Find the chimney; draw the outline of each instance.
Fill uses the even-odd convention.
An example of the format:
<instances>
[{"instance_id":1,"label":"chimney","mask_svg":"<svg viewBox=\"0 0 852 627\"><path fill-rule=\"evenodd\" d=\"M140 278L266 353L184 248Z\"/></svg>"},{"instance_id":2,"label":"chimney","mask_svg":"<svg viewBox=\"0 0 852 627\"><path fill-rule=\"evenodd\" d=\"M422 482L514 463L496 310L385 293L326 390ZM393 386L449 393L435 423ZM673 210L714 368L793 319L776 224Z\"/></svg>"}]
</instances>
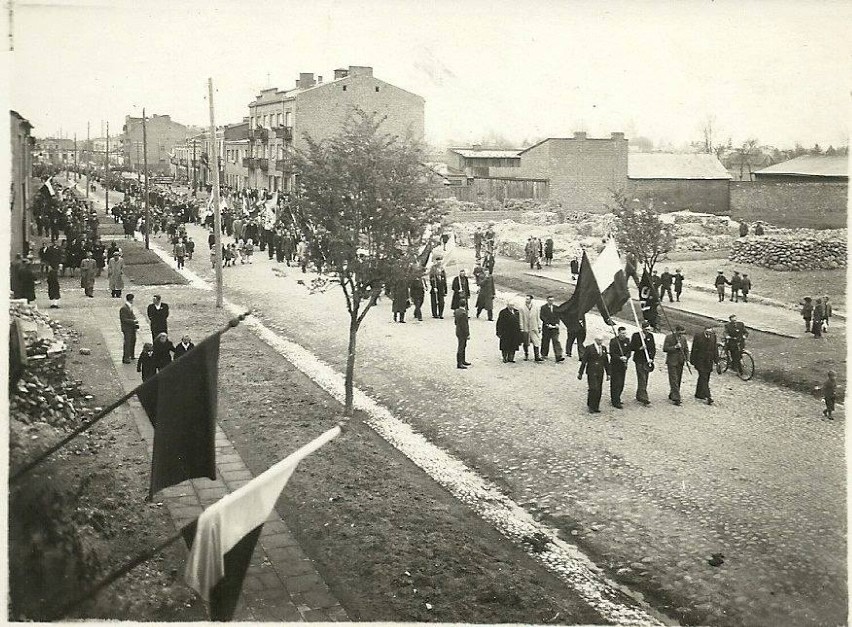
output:
<instances>
[{"instance_id":1,"label":"chimney","mask_svg":"<svg viewBox=\"0 0 852 627\"><path fill-rule=\"evenodd\" d=\"M315 86L314 73L300 73L298 82L297 86L303 89Z\"/></svg>"},{"instance_id":2,"label":"chimney","mask_svg":"<svg viewBox=\"0 0 852 627\"><path fill-rule=\"evenodd\" d=\"M335 69L334 72L334 79L336 80L347 77L349 73L350 72L346 69Z\"/></svg>"},{"instance_id":3,"label":"chimney","mask_svg":"<svg viewBox=\"0 0 852 627\"><path fill-rule=\"evenodd\" d=\"M611 139L616 140L624 140L626 135L622 132L612 132L611 135Z\"/></svg>"},{"instance_id":4,"label":"chimney","mask_svg":"<svg viewBox=\"0 0 852 627\"><path fill-rule=\"evenodd\" d=\"M360 76L373 77L373 68L368 66L349 66L348 73L349 76Z\"/></svg>"},{"instance_id":5,"label":"chimney","mask_svg":"<svg viewBox=\"0 0 852 627\"><path fill-rule=\"evenodd\" d=\"M584 131L575 131L574 134L574 139L586 139L588 134Z\"/></svg>"}]
</instances>

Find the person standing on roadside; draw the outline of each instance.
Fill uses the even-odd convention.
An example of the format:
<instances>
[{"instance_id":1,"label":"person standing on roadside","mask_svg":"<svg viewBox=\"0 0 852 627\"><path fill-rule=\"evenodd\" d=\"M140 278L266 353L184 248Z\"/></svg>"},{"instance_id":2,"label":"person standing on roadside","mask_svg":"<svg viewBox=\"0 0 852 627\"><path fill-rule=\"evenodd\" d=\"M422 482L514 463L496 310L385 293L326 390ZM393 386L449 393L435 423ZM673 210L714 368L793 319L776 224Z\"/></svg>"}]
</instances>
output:
<instances>
[{"instance_id":1,"label":"person standing on roadside","mask_svg":"<svg viewBox=\"0 0 852 627\"><path fill-rule=\"evenodd\" d=\"M493 303L495 295L495 288L493 276L486 269L480 284L476 302L476 317L478 318L483 310L487 312L487 317L488 321L493 321Z\"/></svg>"},{"instance_id":2,"label":"person standing on roadside","mask_svg":"<svg viewBox=\"0 0 852 627\"><path fill-rule=\"evenodd\" d=\"M416 320L421 321L423 320L422 313L422 308L425 298L425 289L423 276L416 276L410 280L409 289L410 297L414 307L413 315Z\"/></svg>"},{"instance_id":3,"label":"person standing on roadside","mask_svg":"<svg viewBox=\"0 0 852 627\"><path fill-rule=\"evenodd\" d=\"M124 340L123 345L123 363L127 364L131 363L135 356L136 331L139 327L138 320L133 306L134 294L127 294L126 301L119 310L119 319Z\"/></svg>"},{"instance_id":4,"label":"person standing on roadside","mask_svg":"<svg viewBox=\"0 0 852 627\"><path fill-rule=\"evenodd\" d=\"M813 308L813 319L811 328L815 338L821 338L822 334L825 311L825 308L821 298L817 298L816 302Z\"/></svg>"},{"instance_id":5,"label":"person standing on roadside","mask_svg":"<svg viewBox=\"0 0 852 627\"><path fill-rule=\"evenodd\" d=\"M446 273L442 266L441 261L437 260L432 266L429 273L430 291L430 297L432 313L432 318L443 318L443 314L447 289L447 284Z\"/></svg>"},{"instance_id":6,"label":"person standing on roadside","mask_svg":"<svg viewBox=\"0 0 852 627\"><path fill-rule=\"evenodd\" d=\"M696 387L695 398L701 400L705 400L708 405L712 405L713 401L709 385L712 370L718 364L719 358L717 350L717 337L712 327L708 327L704 331L694 334L689 360L699 373Z\"/></svg>"},{"instance_id":7,"label":"person standing on roadside","mask_svg":"<svg viewBox=\"0 0 852 627\"><path fill-rule=\"evenodd\" d=\"M633 355L637 378L636 400L646 406L650 405L650 402L647 389L649 374L654 368L654 361L656 349L654 337L651 331L651 324L644 320L641 331L634 333L631 339L630 347Z\"/></svg>"},{"instance_id":8,"label":"person standing on roadside","mask_svg":"<svg viewBox=\"0 0 852 627\"><path fill-rule=\"evenodd\" d=\"M470 291L469 280L464 269L459 270L459 275L453 278L452 285L453 296L451 302L451 308L454 310L460 307L467 307L470 296Z\"/></svg>"},{"instance_id":9,"label":"person standing on roadside","mask_svg":"<svg viewBox=\"0 0 852 627\"><path fill-rule=\"evenodd\" d=\"M666 362L670 391L668 397L671 402L675 405L681 405L681 395L680 391L682 380L683 369L685 364L689 358L689 348L684 334L685 330L683 326L677 325L674 332L666 336L663 345L663 351L666 355Z\"/></svg>"},{"instance_id":10,"label":"person standing on roadside","mask_svg":"<svg viewBox=\"0 0 852 627\"><path fill-rule=\"evenodd\" d=\"M833 313L832 305L829 303L829 299L828 295L823 297L824 317L824 331L828 333L828 328L830 319Z\"/></svg>"},{"instance_id":11,"label":"person standing on roadside","mask_svg":"<svg viewBox=\"0 0 852 627\"><path fill-rule=\"evenodd\" d=\"M541 359L546 360L549 354L550 343L552 343L556 363L561 363L564 359L562 348L559 338L559 328L560 318L554 303L554 298L551 294L546 297L546 304L541 307L539 315L542 325L542 336Z\"/></svg>"},{"instance_id":12,"label":"person standing on roadside","mask_svg":"<svg viewBox=\"0 0 852 627\"><path fill-rule=\"evenodd\" d=\"M97 266L91 252L87 252L86 257L81 263L81 286L84 290L85 297L93 298L93 293L97 271ZM112 281L110 278L110 282L112 286Z\"/></svg>"},{"instance_id":13,"label":"person standing on roadside","mask_svg":"<svg viewBox=\"0 0 852 627\"><path fill-rule=\"evenodd\" d=\"M741 281L741 291L743 302L748 302L747 298L750 291L751 291L752 285L751 279L749 278L747 273L743 273Z\"/></svg>"},{"instance_id":14,"label":"person standing on roadside","mask_svg":"<svg viewBox=\"0 0 852 627\"><path fill-rule=\"evenodd\" d=\"M626 327L618 327L617 336L610 340L609 350L610 360L610 393L612 406L619 409L623 408L621 397L624 387L631 349L631 342L627 335Z\"/></svg>"},{"instance_id":15,"label":"person standing on roadside","mask_svg":"<svg viewBox=\"0 0 852 627\"><path fill-rule=\"evenodd\" d=\"M673 302L672 286L673 280L673 275L670 273L668 268L665 268L662 275L660 275L660 288L659 297L661 301L665 295L668 295L669 301Z\"/></svg>"},{"instance_id":16,"label":"person standing on roadside","mask_svg":"<svg viewBox=\"0 0 852 627\"><path fill-rule=\"evenodd\" d=\"M457 369L465 369L472 364L466 360L466 345L469 338L469 326L468 313L465 307L460 306L454 310L454 317L455 329L457 340Z\"/></svg>"},{"instance_id":17,"label":"person standing on roadside","mask_svg":"<svg viewBox=\"0 0 852 627\"><path fill-rule=\"evenodd\" d=\"M108 266L108 276L110 288L113 297L120 298L123 288L123 272L124 262L120 252L116 252L114 256L110 260Z\"/></svg>"},{"instance_id":18,"label":"person standing on roadside","mask_svg":"<svg viewBox=\"0 0 852 627\"><path fill-rule=\"evenodd\" d=\"M160 333L168 332L169 305L161 301L161 295L154 295L151 304L148 305L146 312L149 322L152 335L152 341L155 341L157 337Z\"/></svg>"},{"instance_id":19,"label":"person standing on roadside","mask_svg":"<svg viewBox=\"0 0 852 627\"><path fill-rule=\"evenodd\" d=\"M807 333L811 331L811 323L813 315L813 310L814 310L811 297L804 297L804 298L801 304L802 308L800 312L803 319L805 323L805 332Z\"/></svg>"},{"instance_id":20,"label":"person standing on roadside","mask_svg":"<svg viewBox=\"0 0 852 627\"><path fill-rule=\"evenodd\" d=\"M730 282L731 288L731 292L729 300L733 302L739 302L740 291L742 288L742 280L740 275L738 271L734 271Z\"/></svg>"},{"instance_id":21,"label":"person standing on roadside","mask_svg":"<svg viewBox=\"0 0 852 627\"><path fill-rule=\"evenodd\" d=\"M718 297L718 302L724 302L725 298L725 286L730 284L730 282L724 275L723 271L719 270L715 279L714 284L717 291Z\"/></svg>"},{"instance_id":22,"label":"person standing on roadside","mask_svg":"<svg viewBox=\"0 0 852 627\"><path fill-rule=\"evenodd\" d=\"M676 269L674 277L674 290L677 302L680 302L680 297L683 291L684 277L680 269Z\"/></svg>"},{"instance_id":23,"label":"person standing on roadside","mask_svg":"<svg viewBox=\"0 0 852 627\"><path fill-rule=\"evenodd\" d=\"M529 361L529 347L532 343L534 354L534 358L536 362L543 362L540 354L541 336L541 326L540 311L538 305L533 303L533 296L528 294L526 297L524 305L519 309L520 319L520 324L523 340L524 360Z\"/></svg>"},{"instance_id":24,"label":"person standing on roadside","mask_svg":"<svg viewBox=\"0 0 852 627\"><path fill-rule=\"evenodd\" d=\"M498 316L496 326L496 334L499 339L499 346L503 359L503 363L515 363L515 354L522 341L522 333L521 329L520 312L516 309L514 301L509 300L505 308L501 310Z\"/></svg>"},{"instance_id":25,"label":"person standing on roadside","mask_svg":"<svg viewBox=\"0 0 852 627\"><path fill-rule=\"evenodd\" d=\"M604 337L597 334L593 343L584 349L577 379L582 380L585 371L588 385L587 404L589 413L601 413L599 408L604 378L604 374L609 380L610 372L609 360L606 349L603 345Z\"/></svg>"},{"instance_id":26,"label":"person standing on roadside","mask_svg":"<svg viewBox=\"0 0 852 627\"><path fill-rule=\"evenodd\" d=\"M47 274L48 297L50 302L49 308L59 308L60 300L60 285L58 279L58 273L56 268L52 267L48 267Z\"/></svg>"}]
</instances>

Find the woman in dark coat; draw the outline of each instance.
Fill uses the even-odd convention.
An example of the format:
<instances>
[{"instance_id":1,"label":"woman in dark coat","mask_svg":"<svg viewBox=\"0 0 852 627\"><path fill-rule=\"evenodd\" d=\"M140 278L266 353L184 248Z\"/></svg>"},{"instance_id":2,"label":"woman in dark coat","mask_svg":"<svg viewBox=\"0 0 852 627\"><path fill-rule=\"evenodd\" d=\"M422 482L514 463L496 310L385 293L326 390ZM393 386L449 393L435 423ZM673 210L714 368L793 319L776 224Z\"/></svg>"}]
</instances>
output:
<instances>
[{"instance_id":1,"label":"woman in dark coat","mask_svg":"<svg viewBox=\"0 0 852 627\"><path fill-rule=\"evenodd\" d=\"M509 301L504 309L499 313L496 325L496 333L500 340L499 344L504 363L515 363L514 357L515 353L522 342L522 335L520 325L520 315L513 302Z\"/></svg>"},{"instance_id":2,"label":"woman in dark coat","mask_svg":"<svg viewBox=\"0 0 852 627\"><path fill-rule=\"evenodd\" d=\"M398 322L405 323L405 313L410 304L409 299L409 289L408 282L404 280L400 280L395 285L393 289L393 296L392 309L394 318L394 322Z\"/></svg>"},{"instance_id":3,"label":"woman in dark coat","mask_svg":"<svg viewBox=\"0 0 852 627\"><path fill-rule=\"evenodd\" d=\"M18 285L20 298L24 298L29 302L33 302L36 300L35 291L35 278L32 267L31 259L25 257L18 273Z\"/></svg>"},{"instance_id":4,"label":"woman in dark coat","mask_svg":"<svg viewBox=\"0 0 852 627\"><path fill-rule=\"evenodd\" d=\"M161 370L169 365L172 361L172 354L174 351L174 345L168 338L168 334L164 332L159 334L153 344L154 360L157 371Z\"/></svg>"},{"instance_id":5,"label":"woman in dark coat","mask_svg":"<svg viewBox=\"0 0 852 627\"><path fill-rule=\"evenodd\" d=\"M493 302L495 295L495 288L493 276L486 271L480 284L479 291L476 302L477 319L483 310L487 311L488 320L493 321Z\"/></svg>"},{"instance_id":6,"label":"woman in dark coat","mask_svg":"<svg viewBox=\"0 0 852 627\"><path fill-rule=\"evenodd\" d=\"M154 376L157 371L157 366L156 357L151 343L145 343L138 359L137 364L137 372L141 372L142 380L143 382Z\"/></svg>"},{"instance_id":7,"label":"woman in dark coat","mask_svg":"<svg viewBox=\"0 0 852 627\"><path fill-rule=\"evenodd\" d=\"M47 276L48 295L50 302L50 308L59 308L60 294L60 285L58 279L58 273L56 268L52 267L48 267Z\"/></svg>"}]
</instances>

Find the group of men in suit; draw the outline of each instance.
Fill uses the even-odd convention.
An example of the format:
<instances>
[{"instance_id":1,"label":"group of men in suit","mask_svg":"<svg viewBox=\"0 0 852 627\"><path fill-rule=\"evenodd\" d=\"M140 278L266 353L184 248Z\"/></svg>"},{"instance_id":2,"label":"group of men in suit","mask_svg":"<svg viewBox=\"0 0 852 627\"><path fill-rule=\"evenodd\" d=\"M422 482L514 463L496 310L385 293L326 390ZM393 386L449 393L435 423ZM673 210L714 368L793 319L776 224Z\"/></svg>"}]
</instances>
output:
<instances>
[{"instance_id":1,"label":"group of men in suit","mask_svg":"<svg viewBox=\"0 0 852 627\"><path fill-rule=\"evenodd\" d=\"M637 375L636 401L646 406L650 405L647 387L649 376L654 369L656 346L650 323L645 321L641 330L628 339L625 327L619 327L617 335L610 341L608 350L604 343L604 335L596 335L594 343L584 349L577 379L582 379L585 373L588 384L587 406L590 413L599 413L604 380L605 376L610 383L610 398L612 406L619 409L623 408L621 397L631 356ZM695 334L691 349L686 340L684 327L677 325L674 332L665 337L662 349L665 354L670 389L668 399L675 405L681 405L681 385L684 366L688 362L696 368L698 375L695 398L713 404L709 383L712 371L718 362L717 339L714 329L710 328Z\"/></svg>"},{"instance_id":2,"label":"group of men in suit","mask_svg":"<svg viewBox=\"0 0 852 627\"><path fill-rule=\"evenodd\" d=\"M130 364L135 360L136 333L139 328L139 323L134 305L135 295L131 293L126 295L126 299L119 311L119 319L123 337L123 363ZM169 305L163 302L160 295L154 295L152 301L148 306L146 311L152 336L152 342L156 342L159 335L168 333ZM195 346L188 335L184 335L179 345L173 347L175 359L183 355Z\"/></svg>"}]
</instances>

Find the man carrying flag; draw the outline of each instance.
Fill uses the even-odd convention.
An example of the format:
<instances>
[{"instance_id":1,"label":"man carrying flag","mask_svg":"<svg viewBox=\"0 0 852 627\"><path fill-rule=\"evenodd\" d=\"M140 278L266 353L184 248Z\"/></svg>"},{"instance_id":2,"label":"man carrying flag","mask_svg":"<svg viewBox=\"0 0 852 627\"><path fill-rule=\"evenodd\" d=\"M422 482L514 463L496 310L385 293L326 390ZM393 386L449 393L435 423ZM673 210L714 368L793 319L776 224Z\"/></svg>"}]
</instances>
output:
<instances>
[{"instance_id":1,"label":"man carrying flag","mask_svg":"<svg viewBox=\"0 0 852 627\"><path fill-rule=\"evenodd\" d=\"M657 295L647 271L642 273L642 277L638 284L640 303L644 319L648 322L653 329L658 330L657 319L657 309L659 301Z\"/></svg>"}]
</instances>

